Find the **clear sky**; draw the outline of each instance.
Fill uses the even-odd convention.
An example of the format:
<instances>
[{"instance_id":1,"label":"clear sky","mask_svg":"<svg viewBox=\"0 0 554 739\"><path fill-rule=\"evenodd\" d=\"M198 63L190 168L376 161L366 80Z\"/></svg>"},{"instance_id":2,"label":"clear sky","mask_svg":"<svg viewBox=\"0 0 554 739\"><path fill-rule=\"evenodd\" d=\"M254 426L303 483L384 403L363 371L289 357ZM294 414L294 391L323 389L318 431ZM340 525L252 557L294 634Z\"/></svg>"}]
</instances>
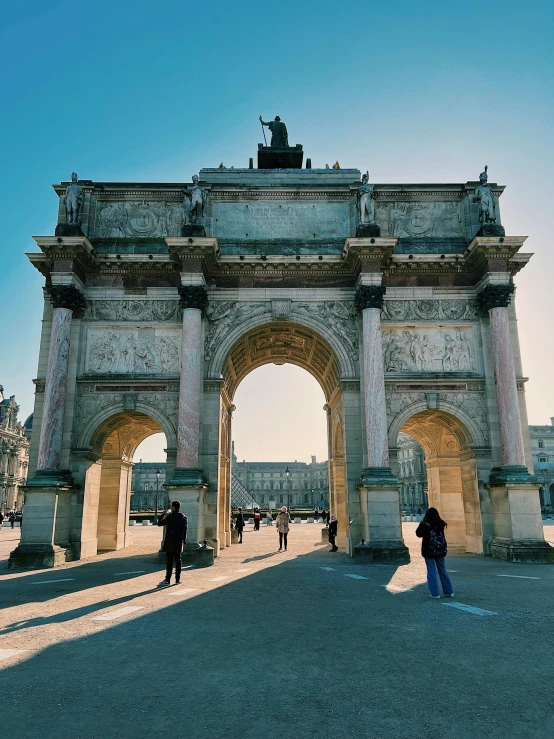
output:
<instances>
[{"instance_id":1,"label":"clear sky","mask_svg":"<svg viewBox=\"0 0 554 739\"><path fill-rule=\"evenodd\" d=\"M538 1L441 2L396 0L393 4L358 0L347 2L233 2L185 3L174 0L86 3L46 0L23 0L3 4L0 28L0 69L3 103L0 115L2 227L0 274L0 381L8 394L16 394L24 418L32 409L40 327L42 279L23 255L35 249L30 235L54 233L57 198L49 185L68 178L74 169L82 179L130 181L184 181L203 166L246 166L261 137L258 116L281 116L287 125L291 143L302 143L315 168L339 160L342 166L369 169L372 182L462 182L476 178L487 163L491 180L508 186L500 204L507 233L530 235L525 249L536 254L517 280L519 322L530 422L547 424L554 413L554 388L552 384L554 304L552 299L553 247L548 237L551 228L554 100L553 3ZM271 441L273 457L308 459L312 450L299 420ZM248 459L258 455L259 427L243 433L238 457ZM279 390L292 415L297 412L286 384ZM243 397L245 418L251 413L254 390ZM252 373L251 384L264 383L264 372Z\"/></svg>"}]
</instances>

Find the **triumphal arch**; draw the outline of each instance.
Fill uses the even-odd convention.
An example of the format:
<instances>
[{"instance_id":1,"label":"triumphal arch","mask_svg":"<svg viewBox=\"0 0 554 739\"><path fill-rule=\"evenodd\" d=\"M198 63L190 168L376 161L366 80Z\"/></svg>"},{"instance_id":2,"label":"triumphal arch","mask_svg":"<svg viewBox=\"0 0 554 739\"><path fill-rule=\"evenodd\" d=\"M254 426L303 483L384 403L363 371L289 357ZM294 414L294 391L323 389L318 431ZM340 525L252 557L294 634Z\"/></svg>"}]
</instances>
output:
<instances>
[{"instance_id":1,"label":"triumphal arch","mask_svg":"<svg viewBox=\"0 0 554 739\"><path fill-rule=\"evenodd\" d=\"M45 276L43 325L38 368L30 468L21 543L9 560L12 566L48 566L128 545L132 458L137 445L150 434L163 431L167 441L167 497L180 500L189 520L188 552L206 539L220 557L230 545L231 431L235 390L249 372L265 363L293 363L312 373L326 396L331 506L339 521L338 546L352 556L370 560L405 561L396 471L399 432L407 432L422 445L427 462L429 500L448 522L450 550L496 556L509 561L553 561L553 551L543 539L537 480L533 478L514 301L514 277L532 256L522 251L526 236L505 235L498 205L504 187L490 183L486 170L478 180L455 184L374 184L357 169L314 169L299 145L289 146L283 122L271 121L272 146L259 146L257 168L204 168L188 183L121 183L73 179L54 186L60 200L55 234L34 237L38 248L28 259Z\"/></svg>"}]
</instances>

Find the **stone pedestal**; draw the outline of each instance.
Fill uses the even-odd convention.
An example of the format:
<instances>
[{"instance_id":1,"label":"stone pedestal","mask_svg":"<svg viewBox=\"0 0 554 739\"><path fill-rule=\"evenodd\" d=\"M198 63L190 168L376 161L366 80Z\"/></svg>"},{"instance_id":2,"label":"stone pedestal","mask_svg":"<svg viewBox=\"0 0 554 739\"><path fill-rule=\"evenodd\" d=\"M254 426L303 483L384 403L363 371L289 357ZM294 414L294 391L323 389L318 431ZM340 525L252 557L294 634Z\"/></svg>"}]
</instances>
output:
<instances>
[{"instance_id":1,"label":"stone pedestal","mask_svg":"<svg viewBox=\"0 0 554 739\"><path fill-rule=\"evenodd\" d=\"M491 237L505 237L505 230L503 226L495 224L483 224L480 228L476 235L476 236Z\"/></svg>"},{"instance_id":2,"label":"stone pedestal","mask_svg":"<svg viewBox=\"0 0 554 739\"><path fill-rule=\"evenodd\" d=\"M372 468L364 471L359 489L361 510L364 526L365 547L372 550L371 561L364 549L364 557L367 561L388 562L410 562L409 550L405 545L402 536L399 493L397 480L392 474L389 468Z\"/></svg>"},{"instance_id":3,"label":"stone pedestal","mask_svg":"<svg viewBox=\"0 0 554 739\"><path fill-rule=\"evenodd\" d=\"M361 563L369 563L373 562L373 557L374 551L371 547L366 544L364 538L360 543L353 548L353 558Z\"/></svg>"},{"instance_id":4,"label":"stone pedestal","mask_svg":"<svg viewBox=\"0 0 554 739\"><path fill-rule=\"evenodd\" d=\"M205 237L206 235L204 226L195 224L188 224L182 226L181 235L184 237Z\"/></svg>"},{"instance_id":5,"label":"stone pedestal","mask_svg":"<svg viewBox=\"0 0 554 739\"><path fill-rule=\"evenodd\" d=\"M358 224L356 228L356 238L381 237L380 227L375 223L370 224Z\"/></svg>"},{"instance_id":6,"label":"stone pedestal","mask_svg":"<svg viewBox=\"0 0 554 739\"><path fill-rule=\"evenodd\" d=\"M80 225L74 224L68 224L58 223L55 228L55 236L64 236L71 237L80 236L84 236Z\"/></svg>"},{"instance_id":7,"label":"stone pedestal","mask_svg":"<svg viewBox=\"0 0 554 739\"><path fill-rule=\"evenodd\" d=\"M238 535L238 531L235 529L231 529L231 533L230 531L231 537L231 544L238 544L238 539L239 539Z\"/></svg>"},{"instance_id":8,"label":"stone pedestal","mask_svg":"<svg viewBox=\"0 0 554 739\"><path fill-rule=\"evenodd\" d=\"M329 541L329 530L327 527L323 527L321 531L321 542L324 543L328 543Z\"/></svg>"},{"instance_id":9,"label":"stone pedestal","mask_svg":"<svg viewBox=\"0 0 554 739\"><path fill-rule=\"evenodd\" d=\"M196 549L195 553L194 564L197 568L213 566L214 564L214 549L208 546L207 540L204 540L203 544Z\"/></svg>"},{"instance_id":10,"label":"stone pedestal","mask_svg":"<svg viewBox=\"0 0 554 739\"><path fill-rule=\"evenodd\" d=\"M491 555L509 562L534 563L554 563L554 549L544 539L538 491L539 486L514 482L489 487L494 513L494 524L495 536L490 545Z\"/></svg>"},{"instance_id":11,"label":"stone pedestal","mask_svg":"<svg viewBox=\"0 0 554 739\"><path fill-rule=\"evenodd\" d=\"M70 504L71 487L63 486L61 480L59 486L52 485L52 479L46 480L43 486L39 484L39 480L35 479L26 487L25 500L25 525L22 529L22 538L20 544L11 552L8 564L8 568L29 568L38 569L49 568L73 560L73 552L69 542L69 525L63 526L64 522L57 519L67 517ZM66 533L65 541L55 542L55 533L58 528L65 529Z\"/></svg>"},{"instance_id":12,"label":"stone pedestal","mask_svg":"<svg viewBox=\"0 0 554 739\"><path fill-rule=\"evenodd\" d=\"M258 169L301 169L303 162L303 147L299 144L294 147L269 147L258 144Z\"/></svg>"},{"instance_id":13,"label":"stone pedestal","mask_svg":"<svg viewBox=\"0 0 554 739\"><path fill-rule=\"evenodd\" d=\"M208 486L201 471L177 468L167 488L170 501L177 500L181 503L180 510L187 518L188 523L187 536L187 542L183 556L188 558L205 538L205 524L204 520L205 502L205 496Z\"/></svg>"}]
</instances>

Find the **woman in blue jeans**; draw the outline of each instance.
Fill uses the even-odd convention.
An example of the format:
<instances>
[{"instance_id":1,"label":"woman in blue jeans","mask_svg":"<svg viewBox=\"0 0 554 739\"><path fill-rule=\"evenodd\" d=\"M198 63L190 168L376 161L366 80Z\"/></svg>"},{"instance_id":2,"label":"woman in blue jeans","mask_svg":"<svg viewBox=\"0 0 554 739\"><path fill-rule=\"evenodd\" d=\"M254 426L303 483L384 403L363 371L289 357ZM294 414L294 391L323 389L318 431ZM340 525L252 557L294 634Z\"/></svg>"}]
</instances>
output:
<instances>
[{"instance_id":1,"label":"woman in blue jeans","mask_svg":"<svg viewBox=\"0 0 554 739\"><path fill-rule=\"evenodd\" d=\"M427 580L431 598L440 599L438 577L440 580L443 592L446 597L454 597L453 587L445 565L445 557L447 553L447 545L444 532L447 525L441 518L436 508L429 508L416 531L416 536L422 539L421 551L426 563L427 571Z\"/></svg>"}]
</instances>

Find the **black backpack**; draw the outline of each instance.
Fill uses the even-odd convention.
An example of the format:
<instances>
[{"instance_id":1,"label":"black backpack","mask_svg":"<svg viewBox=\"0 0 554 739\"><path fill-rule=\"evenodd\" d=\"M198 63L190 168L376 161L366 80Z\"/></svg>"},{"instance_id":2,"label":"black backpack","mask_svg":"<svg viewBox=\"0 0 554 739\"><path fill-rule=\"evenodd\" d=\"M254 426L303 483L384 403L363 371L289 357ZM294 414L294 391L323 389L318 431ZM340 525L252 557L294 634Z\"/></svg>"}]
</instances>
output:
<instances>
[{"instance_id":1,"label":"black backpack","mask_svg":"<svg viewBox=\"0 0 554 739\"><path fill-rule=\"evenodd\" d=\"M428 549L430 558L436 559L445 557L447 554L447 544L444 532L431 527L429 537L429 544Z\"/></svg>"},{"instance_id":2,"label":"black backpack","mask_svg":"<svg viewBox=\"0 0 554 739\"><path fill-rule=\"evenodd\" d=\"M185 519L183 515L176 515L171 525L169 533L173 541L177 543L184 541L185 527Z\"/></svg>"}]
</instances>

